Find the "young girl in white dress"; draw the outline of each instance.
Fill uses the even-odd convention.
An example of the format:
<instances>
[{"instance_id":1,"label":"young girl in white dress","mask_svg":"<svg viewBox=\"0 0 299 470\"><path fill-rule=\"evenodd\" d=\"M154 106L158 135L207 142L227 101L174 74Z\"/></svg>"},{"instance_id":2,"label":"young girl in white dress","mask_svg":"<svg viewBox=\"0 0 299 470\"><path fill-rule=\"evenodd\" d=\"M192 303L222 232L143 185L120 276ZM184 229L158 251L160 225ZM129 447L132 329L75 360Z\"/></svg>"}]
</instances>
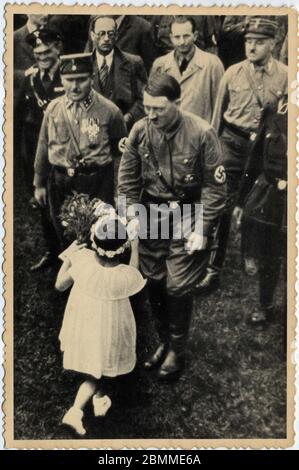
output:
<instances>
[{"instance_id":1,"label":"young girl in white dress","mask_svg":"<svg viewBox=\"0 0 299 470\"><path fill-rule=\"evenodd\" d=\"M136 358L136 329L134 317L129 298L141 290L146 283L137 268L138 264L137 247L126 238L126 228L113 212L108 215L99 218L91 228L91 250L84 245L77 245L75 241L61 256L64 261L56 280L56 288L61 292L73 285L67 304L59 337L63 354L63 368L86 374L86 378L79 388L72 407L64 415L62 422L70 426L80 435L84 435L86 431L83 424L84 408L88 401L92 399L95 416L104 416L112 404L108 396L101 396L99 389L99 379L103 376L114 377L131 372L135 368ZM122 259L131 249L130 265L122 264Z\"/></svg>"}]
</instances>

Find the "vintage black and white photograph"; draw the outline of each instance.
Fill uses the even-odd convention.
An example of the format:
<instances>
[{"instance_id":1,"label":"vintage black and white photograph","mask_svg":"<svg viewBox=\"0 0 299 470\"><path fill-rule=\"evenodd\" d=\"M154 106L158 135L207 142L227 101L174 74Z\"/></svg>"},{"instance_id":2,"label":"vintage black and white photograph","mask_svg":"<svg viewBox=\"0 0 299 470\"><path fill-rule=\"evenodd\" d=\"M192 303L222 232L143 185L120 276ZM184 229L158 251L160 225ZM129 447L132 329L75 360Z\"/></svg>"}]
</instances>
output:
<instances>
[{"instance_id":1,"label":"vintage black and white photograph","mask_svg":"<svg viewBox=\"0 0 299 470\"><path fill-rule=\"evenodd\" d=\"M293 442L294 380L290 349L295 325L295 104L291 100L292 83L295 79L296 11L285 8L174 8L165 9L53 6L38 4L6 6L6 191L7 274L6 309L7 327L6 442L15 447L68 448L68 441L79 447L93 447L95 443L112 441L112 448L122 448L121 442L179 442L215 446L228 441L254 447L273 439L281 448Z\"/></svg>"}]
</instances>

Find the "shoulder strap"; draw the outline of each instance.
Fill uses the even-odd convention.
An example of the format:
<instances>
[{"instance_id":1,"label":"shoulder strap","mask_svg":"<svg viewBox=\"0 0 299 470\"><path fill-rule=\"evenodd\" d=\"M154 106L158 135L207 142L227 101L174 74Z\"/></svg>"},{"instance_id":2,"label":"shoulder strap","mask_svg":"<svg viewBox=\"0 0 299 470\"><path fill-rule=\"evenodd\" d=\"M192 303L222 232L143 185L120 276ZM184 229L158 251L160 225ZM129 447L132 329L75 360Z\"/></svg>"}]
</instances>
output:
<instances>
[{"instance_id":1,"label":"shoulder strap","mask_svg":"<svg viewBox=\"0 0 299 470\"><path fill-rule=\"evenodd\" d=\"M263 110L264 107L259 95L253 79L246 67L244 63L242 67L248 81L260 108Z\"/></svg>"},{"instance_id":2,"label":"shoulder strap","mask_svg":"<svg viewBox=\"0 0 299 470\"><path fill-rule=\"evenodd\" d=\"M73 144L75 149L78 156L81 154L80 150L79 145L75 136L71 123L69 119L65 105L64 101L63 103L62 101L62 109L64 118Z\"/></svg>"}]
</instances>

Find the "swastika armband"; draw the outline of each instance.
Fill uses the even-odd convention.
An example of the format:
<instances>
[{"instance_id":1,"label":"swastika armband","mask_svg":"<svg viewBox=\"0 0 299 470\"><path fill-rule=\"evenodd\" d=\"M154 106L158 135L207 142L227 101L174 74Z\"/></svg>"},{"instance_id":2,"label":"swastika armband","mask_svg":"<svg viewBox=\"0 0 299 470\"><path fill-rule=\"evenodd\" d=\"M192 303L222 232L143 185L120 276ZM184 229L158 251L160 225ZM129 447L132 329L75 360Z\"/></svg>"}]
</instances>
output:
<instances>
[{"instance_id":1,"label":"swastika armband","mask_svg":"<svg viewBox=\"0 0 299 470\"><path fill-rule=\"evenodd\" d=\"M220 165L216 167L214 174L214 179L216 183L220 184L224 184L226 181L226 174L225 169L223 165Z\"/></svg>"}]
</instances>

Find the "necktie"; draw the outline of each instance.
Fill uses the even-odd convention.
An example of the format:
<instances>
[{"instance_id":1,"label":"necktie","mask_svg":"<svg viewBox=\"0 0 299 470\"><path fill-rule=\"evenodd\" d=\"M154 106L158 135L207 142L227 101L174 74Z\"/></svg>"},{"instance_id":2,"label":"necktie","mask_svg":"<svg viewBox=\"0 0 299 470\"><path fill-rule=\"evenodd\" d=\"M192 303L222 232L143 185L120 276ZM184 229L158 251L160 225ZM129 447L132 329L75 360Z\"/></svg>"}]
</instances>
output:
<instances>
[{"instance_id":1,"label":"necktie","mask_svg":"<svg viewBox=\"0 0 299 470\"><path fill-rule=\"evenodd\" d=\"M263 76L265 71L265 67L263 66L255 66L255 70L254 75L256 85L258 93L262 103L264 100L264 83Z\"/></svg>"},{"instance_id":2,"label":"necktie","mask_svg":"<svg viewBox=\"0 0 299 470\"><path fill-rule=\"evenodd\" d=\"M52 82L48 71L45 71L42 80L43 86L46 93L48 92L51 86Z\"/></svg>"},{"instance_id":3,"label":"necktie","mask_svg":"<svg viewBox=\"0 0 299 470\"><path fill-rule=\"evenodd\" d=\"M72 108L72 113L75 125L79 125L79 124L81 120L81 111L82 109L80 103L76 102L74 102Z\"/></svg>"},{"instance_id":4,"label":"necktie","mask_svg":"<svg viewBox=\"0 0 299 470\"><path fill-rule=\"evenodd\" d=\"M99 79L102 90L104 90L106 85L108 76L109 70L106 60L105 56L104 55L102 65L99 71Z\"/></svg>"},{"instance_id":5,"label":"necktie","mask_svg":"<svg viewBox=\"0 0 299 470\"><path fill-rule=\"evenodd\" d=\"M180 73L183 74L183 73L187 68L188 64L188 60L185 58L184 57L180 65L179 70L180 68Z\"/></svg>"}]
</instances>

